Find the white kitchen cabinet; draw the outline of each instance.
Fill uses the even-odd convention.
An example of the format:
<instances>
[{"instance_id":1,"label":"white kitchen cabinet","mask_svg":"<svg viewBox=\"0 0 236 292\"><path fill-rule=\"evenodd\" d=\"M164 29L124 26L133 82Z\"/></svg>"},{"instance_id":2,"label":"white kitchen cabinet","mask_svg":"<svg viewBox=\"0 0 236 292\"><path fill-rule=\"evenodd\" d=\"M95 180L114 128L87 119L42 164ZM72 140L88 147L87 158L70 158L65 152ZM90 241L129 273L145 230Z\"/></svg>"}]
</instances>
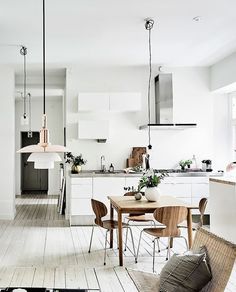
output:
<instances>
[{"instance_id":1,"label":"white kitchen cabinet","mask_svg":"<svg viewBox=\"0 0 236 292\"><path fill-rule=\"evenodd\" d=\"M97 200L101 201L106 204L106 205L109 209L110 204L109 203L108 196L119 196L123 194L124 194L125 178L126 177L94 177L93 180L93 198Z\"/></svg>"},{"instance_id":2,"label":"white kitchen cabinet","mask_svg":"<svg viewBox=\"0 0 236 292\"><path fill-rule=\"evenodd\" d=\"M99 93L91 92L89 93L79 93L78 98L78 111L83 111L87 112L94 111L109 111L109 94L107 93Z\"/></svg>"},{"instance_id":3,"label":"white kitchen cabinet","mask_svg":"<svg viewBox=\"0 0 236 292\"><path fill-rule=\"evenodd\" d=\"M105 120L98 120L94 121L84 120L80 120L78 123L78 138L81 139L107 139L109 135L109 122Z\"/></svg>"},{"instance_id":4,"label":"white kitchen cabinet","mask_svg":"<svg viewBox=\"0 0 236 292\"><path fill-rule=\"evenodd\" d=\"M192 190L191 178L187 177L167 177L161 182L160 186L160 190L162 195L170 195L180 199L186 202L191 204L191 188Z\"/></svg>"},{"instance_id":5,"label":"white kitchen cabinet","mask_svg":"<svg viewBox=\"0 0 236 292\"><path fill-rule=\"evenodd\" d=\"M92 92L94 93L79 93L78 98L78 111L81 112L120 112L141 111L141 93L137 92L126 92L98 93Z\"/></svg>"},{"instance_id":6,"label":"white kitchen cabinet","mask_svg":"<svg viewBox=\"0 0 236 292\"><path fill-rule=\"evenodd\" d=\"M78 198L76 199L71 199L71 216L81 215L84 216L88 215L92 215L94 214L92 209L91 202L91 198L89 199L82 198Z\"/></svg>"},{"instance_id":7,"label":"white kitchen cabinet","mask_svg":"<svg viewBox=\"0 0 236 292\"><path fill-rule=\"evenodd\" d=\"M93 213L91 206L91 200L93 193L93 185L92 178L71 178L70 181L70 216L72 217L78 215L92 215Z\"/></svg>"},{"instance_id":8,"label":"white kitchen cabinet","mask_svg":"<svg viewBox=\"0 0 236 292\"><path fill-rule=\"evenodd\" d=\"M133 92L117 92L115 93L110 93L110 111L124 112L135 111L140 111L141 109L141 93Z\"/></svg>"},{"instance_id":9,"label":"white kitchen cabinet","mask_svg":"<svg viewBox=\"0 0 236 292\"><path fill-rule=\"evenodd\" d=\"M209 178L207 177L200 177L198 178L193 178L192 181L192 205L194 205L198 206L200 199L204 197L208 198L208 203L206 207L205 214L209 214ZM199 214L199 211L197 210L192 210L192 213L195 214Z\"/></svg>"},{"instance_id":10,"label":"white kitchen cabinet","mask_svg":"<svg viewBox=\"0 0 236 292\"><path fill-rule=\"evenodd\" d=\"M209 183L193 183L192 186L192 197L197 198L208 197L209 195Z\"/></svg>"},{"instance_id":11,"label":"white kitchen cabinet","mask_svg":"<svg viewBox=\"0 0 236 292\"><path fill-rule=\"evenodd\" d=\"M127 187L131 187L130 188L131 191L133 187L134 190L137 190L138 189L139 181L142 178L140 177L126 177L125 184L126 189Z\"/></svg>"},{"instance_id":12,"label":"white kitchen cabinet","mask_svg":"<svg viewBox=\"0 0 236 292\"><path fill-rule=\"evenodd\" d=\"M112 177L108 176L100 177L93 176L93 177L78 177L70 179L70 204L71 220L72 224L90 224L93 222L94 214L91 207L91 197L105 203L109 212L110 205L107 196L121 196L126 192L123 187L128 187L137 189L138 184L141 177L133 176L125 176L121 177L117 176ZM209 191L209 177L166 177L159 186L161 195L171 195L185 201L186 203L198 206L199 200L203 197L208 197ZM199 214L198 210L192 210L193 214ZM208 207L205 213L209 214Z\"/></svg>"},{"instance_id":13,"label":"white kitchen cabinet","mask_svg":"<svg viewBox=\"0 0 236 292\"><path fill-rule=\"evenodd\" d=\"M236 203L236 182L234 177L223 177L221 178L214 178L210 179L210 196L211 200L210 205L210 217L211 231L216 234L236 244L236 227L235 229L236 215L235 209Z\"/></svg>"}]
</instances>

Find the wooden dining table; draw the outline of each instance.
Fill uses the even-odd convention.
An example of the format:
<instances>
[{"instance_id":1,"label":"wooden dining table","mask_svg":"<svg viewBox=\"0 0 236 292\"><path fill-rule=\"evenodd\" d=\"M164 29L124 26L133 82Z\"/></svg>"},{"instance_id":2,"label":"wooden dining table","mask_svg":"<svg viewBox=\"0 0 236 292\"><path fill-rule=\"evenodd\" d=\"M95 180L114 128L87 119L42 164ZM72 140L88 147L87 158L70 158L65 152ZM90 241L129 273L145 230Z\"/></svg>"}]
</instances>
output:
<instances>
[{"instance_id":1,"label":"wooden dining table","mask_svg":"<svg viewBox=\"0 0 236 292\"><path fill-rule=\"evenodd\" d=\"M134 196L107 196L110 201L110 219L113 220L114 218L114 208L117 212L118 220L118 236L119 258L119 265L123 267L123 250L122 227L122 214L133 213L131 214L140 213L153 213L156 209L160 207L171 206L183 206L187 207L188 211L187 216L187 221L188 241L189 249L192 245L192 216L191 209L198 209L198 206L194 206L187 203L181 200L171 196L161 196L157 202L148 202L144 196L141 200L135 200ZM113 230L111 230L110 235L110 248L113 248Z\"/></svg>"}]
</instances>

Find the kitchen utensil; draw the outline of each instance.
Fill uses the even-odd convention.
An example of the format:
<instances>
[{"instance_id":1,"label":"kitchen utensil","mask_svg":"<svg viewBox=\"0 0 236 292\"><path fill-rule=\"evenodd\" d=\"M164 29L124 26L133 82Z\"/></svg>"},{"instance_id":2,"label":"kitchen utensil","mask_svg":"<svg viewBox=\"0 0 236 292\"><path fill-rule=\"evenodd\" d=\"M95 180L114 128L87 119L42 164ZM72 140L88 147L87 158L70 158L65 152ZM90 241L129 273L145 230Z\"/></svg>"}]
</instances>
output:
<instances>
[{"instance_id":1,"label":"kitchen utensil","mask_svg":"<svg viewBox=\"0 0 236 292\"><path fill-rule=\"evenodd\" d=\"M202 160L202 170L207 172L211 172L212 170L212 161L209 159L205 159L207 160Z\"/></svg>"}]
</instances>

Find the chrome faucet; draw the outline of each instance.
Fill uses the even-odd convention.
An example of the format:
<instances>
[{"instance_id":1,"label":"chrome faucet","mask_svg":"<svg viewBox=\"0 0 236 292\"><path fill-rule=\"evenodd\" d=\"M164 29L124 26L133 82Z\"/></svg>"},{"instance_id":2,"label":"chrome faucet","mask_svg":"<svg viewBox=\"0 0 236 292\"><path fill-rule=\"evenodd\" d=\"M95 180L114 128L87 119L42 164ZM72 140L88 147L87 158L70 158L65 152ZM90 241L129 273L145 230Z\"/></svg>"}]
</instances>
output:
<instances>
[{"instance_id":1,"label":"chrome faucet","mask_svg":"<svg viewBox=\"0 0 236 292\"><path fill-rule=\"evenodd\" d=\"M105 172L106 170L105 161L105 157L103 154L101 157L101 172Z\"/></svg>"}]
</instances>

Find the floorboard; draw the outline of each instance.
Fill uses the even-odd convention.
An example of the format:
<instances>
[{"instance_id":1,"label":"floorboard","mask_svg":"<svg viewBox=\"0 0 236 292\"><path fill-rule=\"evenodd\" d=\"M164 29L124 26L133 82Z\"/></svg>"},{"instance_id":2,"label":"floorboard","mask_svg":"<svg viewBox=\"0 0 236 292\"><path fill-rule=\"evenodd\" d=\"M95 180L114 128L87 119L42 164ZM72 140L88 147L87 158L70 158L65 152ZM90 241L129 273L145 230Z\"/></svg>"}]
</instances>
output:
<instances>
[{"instance_id":1,"label":"floorboard","mask_svg":"<svg viewBox=\"0 0 236 292\"><path fill-rule=\"evenodd\" d=\"M130 238L128 238L128 247L124 254L124 258L125 268L118 265L118 250L116 244L116 234L114 234L114 249L109 249L107 253L107 263L105 267L103 263L105 234L104 230L96 227L94 232L94 236L91 253L88 253L89 242L92 229L90 226L84 227L80 226L70 227L68 222L63 215L58 214L57 209L57 196L48 196L47 195L26 195L16 198L16 207L17 211L15 220L11 221L0 221L0 287L17 286L59 288L84 288L99 289L106 292L114 291L137 292L137 289L127 273L125 267L142 270L152 272L152 240L148 236L144 234L141 244L139 260L137 264L135 264L132 252ZM166 253L165 240L161 240L160 246L161 250L160 254L156 253L156 265L155 269L158 274L167 261L165 261ZM236 291L236 268L233 271L226 291ZM179 238L174 241L174 252L183 252L185 249L185 242ZM142 227L133 226L132 228L136 247Z\"/></svg>"}]
</instances>

